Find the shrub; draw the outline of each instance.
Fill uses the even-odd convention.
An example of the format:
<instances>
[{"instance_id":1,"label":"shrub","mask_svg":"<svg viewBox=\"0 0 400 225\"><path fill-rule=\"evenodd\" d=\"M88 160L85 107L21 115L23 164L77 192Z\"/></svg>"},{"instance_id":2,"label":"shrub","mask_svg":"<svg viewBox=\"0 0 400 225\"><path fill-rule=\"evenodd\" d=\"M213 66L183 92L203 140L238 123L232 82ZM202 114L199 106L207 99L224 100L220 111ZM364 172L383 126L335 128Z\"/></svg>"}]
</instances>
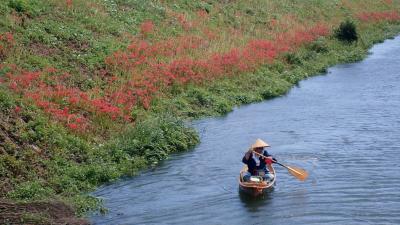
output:
<instances>
[{"instance_id":1,"label":"shrub","mask_svg":"<svg viewBox=\"0 0 400 225\"><path fill-rule=\"evenodd\" d=\"M193 129L186 126L183 121L168 115L164 115L154 118L150 118L144 121L138 123L127 131L108 147L111 152L122 150L131 156L136 157L143 157L151 164L157 163L159 161L167 158L168 154L189 149L199 142L197 134Z\"/></svg>"},{"instance_id":2,"label":"shrub","mask_svg":"<svg viewBox=\"0 0 400 225\"><path fill-rule=\"evenodd\" d=\"M215 111L221 114L225 114L231 111L232 111L232 107L228 102L221 99L221 100L216 103Z\"/></svg>"},{"instance_id":3,"label":"shrub","mask_svg":"<svg viewBox=\"0 0 400 225\"><path fill-rule=\"evenodd\" d=\"M26 1L22 0L10 0L8 6L9 4L9 7L14 9L16 11L22 13L28 11L29 5Z\"/></svg>"},{"instance_id":4,"label":"shrub","mask_svg":"<svg viewBox=\"0 0 400 225\"><path fill-rule=\"evenodd\" d=\"M330 50L329 49L327 42L326 43L325 38L318 38L318 39L309 45L307 47L311 50L318 53L326 53Z\"/></svg>"},{"instance_id":5,"label":"shrub","mask_svg":"<svg viewBox=\"0 0 400 225\"><path fill-rule=\"evenodd\" d=\"M102 202L102 200L98 198L92 196L80 194L73 197L71 202L76 210L78 215L84 215L84 213L89 211L92 210L99 209L101 210L100 206Z\"/></svg>"},{"instance_id":6,"label":"shrub","mask_svg":"<svg viewBox=\"0 0 400 225\"><path fill-rule=\"evenodd\" d=\"M339 27L340 28L336 29L335 34L336 38L342 41L349 42L351 42L350 43L358 40L358 35L355 23L354 22L350 20L345 20L347 21L342 22Z\"/></svg>"},{"instance_id":7,"label":"shrub","mask_svg":"<svg viewBox=\"0 0 400 225\"><path fill-rule=\"evenodd\" d=\"M286 62L292 65L302 65L303 63L303 61L301 57L298 53L294 52L289 52L284 55Z\"/></svg>"},{"instance_id":8,"label":"shrub","mask_svg":"<svg viewBox=\"0 0 400 225\"><path fill-rule=\"evenodd\" d=\"M6 154L2 154L4 155L0 155L0 177L4 178L7 177L11 178L13 177L22 176L26 174L26 168L22 161L17 159L13 156Z\"/></svg>"},{"instance_id":9,"label":"shrub","mask_svg":"<svg viewBox=\"0 0 400 225\"><path fill-rule=\"evenodd\" d=\"M209 3L205 1L200 1L196 2L197 1L193 2L195 5L195 6L198 10L202 10L206 12L207 14L210 13L213 7L212 3Z\"/></svg>"},{"instance_id":10,"label":"shrub","mask_svg":"<svg viewBox=\"0 0 400 225\"><path fill-rule=\"evenodd\" d=\"M212 105L214 101L213 97L206 91L200 88L193 88L188 91L187 95L191 100L192 98L192 103L197 106L199 106L208 107Z\"/></svg>"},{"instance_id":11,"label":"shrub","mask_svg":"<svg viewBox=\"0 0 400 225\"><path fill-rule=\"evenodd\" d=\"M11 0L8 2L8 6L13 9L17 12L21 14L24 14L30 17L32 17L36 16L40 13L40 9L38 7L38 1L24 0Z\"/></svg>"},{"instance_id":12,"label":"shrub","mask_svg":"<svg viewBox=\"0 0 400 225\"><path fill-rule=\"evenodd\" d=\"M16 189L11 192L8 193L8 197L19 200L34 200L43 199L47 197L50 197L53 192L52 191L52 190L44 185L37 181L28 181L23 183L16 187Z\"/></svg>"},{"instance_id":13,"label":"shrub","mask_svg":"<svg viewBox=\"0 0 400 225\"><path fill-rule=\"evenodd\" d=\"M14 100L11 95L2 89L0 91L0 111L5 112L7 112L13 108L16 104Z\"/></svg>"}]
</instances>

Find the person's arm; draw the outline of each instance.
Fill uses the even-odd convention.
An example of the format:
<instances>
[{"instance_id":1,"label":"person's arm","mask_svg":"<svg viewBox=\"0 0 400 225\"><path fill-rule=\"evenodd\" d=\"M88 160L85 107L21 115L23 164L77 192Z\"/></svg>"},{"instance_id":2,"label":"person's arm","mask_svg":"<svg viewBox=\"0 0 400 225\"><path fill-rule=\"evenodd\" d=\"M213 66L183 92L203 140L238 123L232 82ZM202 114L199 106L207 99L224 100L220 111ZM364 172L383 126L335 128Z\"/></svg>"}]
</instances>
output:
<instances>
[{"instance_id":1,"label":"person's arm","mask_svg":"<svg viewBox=\"0 0 400 225\"><path fill-rule=\"evenodd\" d=\"M252 149L249 149L245 154L242 160L243 163L247 164L250 158L252 153Z\"/></svg>"},{"instance_id":2,"label":"person's arm","mask_svg":"<svg viewBox=\"0 0 400 225\"><path fill-rule=\"evenodd\" d=\"M272 155L268 153L269 152L265 150L263 154L263 155L267 157L271 160L273 161L271 162L277 162L277 161Z\"/></svg>"}]
</instances>

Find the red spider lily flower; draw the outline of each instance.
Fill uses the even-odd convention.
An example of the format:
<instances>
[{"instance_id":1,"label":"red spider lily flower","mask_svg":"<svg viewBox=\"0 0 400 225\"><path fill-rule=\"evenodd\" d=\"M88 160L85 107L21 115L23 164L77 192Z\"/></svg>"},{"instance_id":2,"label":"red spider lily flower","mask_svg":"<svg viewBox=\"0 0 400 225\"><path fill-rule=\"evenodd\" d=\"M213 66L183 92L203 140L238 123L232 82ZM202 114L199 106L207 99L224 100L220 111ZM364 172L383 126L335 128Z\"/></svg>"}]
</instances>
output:
<instances>
[{"instance_id":1,"label":"red spider lily flower","mask_svg":"<svg viewBox=\"0 0 400 225\"><path fill-rule=\"evenodd\" d=\"M367 22L372 22L389 21L393 22L395 21L399 21L400 19L400 14L396 11L387 11L383 12L364 12L357 15L357 17L360 21Z\"/></svg>"},{"instance_id":2,"label":"red spider lily flower","mask_svg":"<svg viewBox=\"0 0 400 225\"><path fill-rule=\"evenodd\" d=\"M146 21L142 23L140 27L140 31L143 36L145 37L149 36L147 35L151 33L154 31L154 25L152 21Z\"/></svg>"},{"instance_id":3,"label":"red spider lily flower","mask_svg":"<svg viewBox=\"0 0 400 225\"><path fill-rule=\"evenodd\" d=\"M52 67L49 67L45 69L45 72L49 73L53 73L57 72L57 69Z\"/></svg>"},{"instance_id":4,"label":"red spider lily flower","mask_svg":"<svg viewBox=\"0 0 400 225\"><path fill-rule=\"evenodd\" d=\"M14 112L18 114L21 110L21 107L17 106L15 106L14 111Z\"/></svg>"},{"instance_id":5,"label":"red spider lily flower","mask_svg":"<svg viewBox=\"0 0 400 225\"><path fill-rule=\"evenodd\" d=\"M16 82L13 82L9 84L9 88L13 90L17 90L18 85L17 84Z\"/></svg>"},{"instance_id":6,"label":"red spider lily flower","mask_svg":"<svg viewBox=\"0 0 400 225\"><path fill-rule=\"evenodd\" d=\"M9 44L13 44L14 42L14 38L12 34L13 33L7 32L4 34L6 35L6 39Z\"/></svg>"},{"instance_id":7,"label":"red spider lily flower","mask_svg":"<svg viewBox=\"0 0 400 225\"><path fill-rule=\"evenodd\" d=\"M0 34L0 41L3 41L6 45L13 46L15 43L14 37L12 33L8 32L7 32L3 34Z\"/></svg>"},{"instance_id":8,"label":"red spider lily flower","mask_svg":"<svg viewBox=\"0 0 400 225\"><path fill-rule=\"evenodd\" d=\"M75 121L76 123L80 123L84 122L84 119L80 117L78 118L76 118Z\"/></svg>"},{"instance_id":9,"label":"red spider lily flower","mask_svg":"<svg viewBox=\"0 0 400 225\"><path fill-rule=\"evenodd\" d=\"M130 115L126 115L125 114L124 119L126 122L131 122L132 120L132 119Z\"/></svg>"},{"instance_id":10,"label":"red spider lily flower","mask_svg":"<svg viewBox=\"0 0 400 225\"><path fill-rule=\"evenodd\" d=\"M71 8L73 5L73 0L66 0L65 2L68 8Z\"/></svg>"},{"instance_id":11,"label":"red spider lily flower","mask_svg":"<svg viewBox=\"0 0 400 225\"><path fill-rule=\"evenodd\" d=\"M71 123L67 124L68 127L73 130L77 130L78 129L78 125L74 123Z\"/></svg>"},{"instance_id":12,"label":"red spider lily flower","mask_svg":"<svg viewBox=\"0 0 400 225\"><path fill-rule=\"evenodd\" d=\"M187 31L193 27L193 24L189 21L187 20L185 15L183 14L179 14L178 13L177 18L183 29Z\"/></svg>"},{"instance_id":13,"label":"red spider lily flower","mask_svg":"<svg viewBox=\"0 0 400 225\"><path fill-rule=\"evenodd\" d=\"M78 98L80 97L74 96L69 99L69 103L72 105L77 105L75 104L79 103L80 99Z\"/></svg>"},{"instance_id":14,"label":"red spider lily flower","mask_svg":"<svg viewBox=\"0 0 400 225\"><path fill-rule=\"evenodd\" d=\"M197 16L201 18L208 18L208 14L206 10L198 10L197 12Z\"/></svg>"}]
</instances>

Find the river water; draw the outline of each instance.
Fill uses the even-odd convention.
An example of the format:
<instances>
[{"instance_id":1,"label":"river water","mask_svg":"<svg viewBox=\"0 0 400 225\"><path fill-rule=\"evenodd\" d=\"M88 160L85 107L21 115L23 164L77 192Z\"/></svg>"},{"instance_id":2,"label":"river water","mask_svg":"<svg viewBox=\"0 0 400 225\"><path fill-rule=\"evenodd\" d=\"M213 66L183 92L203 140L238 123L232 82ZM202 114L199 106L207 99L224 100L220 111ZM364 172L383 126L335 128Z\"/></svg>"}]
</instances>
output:
<instances>
[{"instance_id":1,"label":"river water","mask_svg":"<svg viewBox=\"0 0 400 225\"><path fill-rule=\"evenodd\" d=\"M96 215L91 217L93 224L263 224L400 224L400 53L400 36L392 40L388 40L372 48L370 57L361 62L336 66L329 69L327 74L311 78L302 82L285 96L271 100L238 108L224 117L202 120L194 123L201 135L201 144L192 151L174 155L155 169L143 172L141 175L101 188L93 194L105 200L105 207L109 208L109 213L104 216ZM309 180L302 182L298 181L283 168L276 165L277 175L277 183L273 191L261 199L250 199L238 194L238 175L242 166L241 159L244 153L256 138L262 138L272 146L269 150L281 163L302 167L310 173Z\"/></svg>"}]
</instances>

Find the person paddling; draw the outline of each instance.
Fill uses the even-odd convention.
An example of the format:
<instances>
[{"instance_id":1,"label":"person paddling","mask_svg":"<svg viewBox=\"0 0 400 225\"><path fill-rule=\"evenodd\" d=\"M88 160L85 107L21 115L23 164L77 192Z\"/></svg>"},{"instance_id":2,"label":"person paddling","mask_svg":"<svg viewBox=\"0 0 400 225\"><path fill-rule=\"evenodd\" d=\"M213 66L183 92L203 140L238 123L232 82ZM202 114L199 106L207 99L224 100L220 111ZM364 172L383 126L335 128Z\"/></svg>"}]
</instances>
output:
<instances>
[{"instance_id":1,"label":"person paddling","mask_svg":"<svg viewBox=\"0 0 400 225\"><path fill-rule=\"evenodd\" d=\"M245 181L249 181L251 176L259 176L263 177L264 180L269 181L273 180L274 176L274 174L270 173L268 169L269 168L270 168L272 163L277 161L272 156L263 148L267 147L271 147L267 143L260 139L257 139L256 141L245 154L242 160L242 162L248 166L248 171L244 174L243 179ZM254 151L266 157L261 157L261 156L254 153L253 151Z\"/></svg>"}]
</instances>

